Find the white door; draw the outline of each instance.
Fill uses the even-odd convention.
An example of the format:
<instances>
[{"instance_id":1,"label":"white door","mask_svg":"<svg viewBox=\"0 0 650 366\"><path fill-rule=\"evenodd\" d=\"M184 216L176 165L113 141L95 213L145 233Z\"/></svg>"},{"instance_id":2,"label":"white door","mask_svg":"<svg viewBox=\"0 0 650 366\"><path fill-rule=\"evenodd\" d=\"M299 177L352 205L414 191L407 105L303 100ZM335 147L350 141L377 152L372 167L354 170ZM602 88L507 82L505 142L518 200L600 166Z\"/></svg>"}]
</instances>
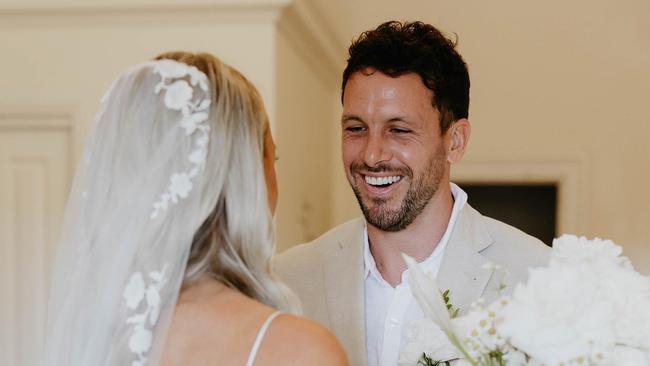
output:
<instances>
[{"instance_id":1,"label":"white door","mask_svg":"<svg viewBox=\"0 0 650 366\"><path fill-rule=\"evenodd\" d=\"M72 141L68 122L63 119L46 115L4 114L0 111L0 353L0 364L27 366L37 365L43 345L47 295L49 284L49 272L55 249L70 182Z\"/></svg>"}]
</instances>

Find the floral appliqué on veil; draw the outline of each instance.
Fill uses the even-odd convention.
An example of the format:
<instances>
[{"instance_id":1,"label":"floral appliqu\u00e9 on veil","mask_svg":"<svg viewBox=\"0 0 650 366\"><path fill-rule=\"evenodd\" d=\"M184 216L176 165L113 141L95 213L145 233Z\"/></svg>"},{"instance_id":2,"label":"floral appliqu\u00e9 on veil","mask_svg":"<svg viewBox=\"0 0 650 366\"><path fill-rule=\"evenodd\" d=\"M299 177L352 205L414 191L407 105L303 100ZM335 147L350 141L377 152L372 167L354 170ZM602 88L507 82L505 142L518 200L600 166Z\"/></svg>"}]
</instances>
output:
<instances>
[{"instance_id":1,"label":"floral appliqu\u00e9 on veil","mask_svg":"<svg viewBox=\"0 0 650 366\"><path fill-rule=\"evenodd\" d=\"M141 308L142 310L127 318L126 323L132 325L133 332L129 339L128 345L131 352L135 354L138 359L132 362L131 366L144 366L147 360L146 356L151 347L153 338L152 330L148 329L154 327L159 318L161 301L160 292L162 288L166 283L168 279L165 275L167 263L161 271L154 271L149 273L150 284L145 284L145 276L140 272L136 272L132 274L128 283L124 290L123 295L127 308L134 311Z\"/></svg>"},{"instance_id":2,"label":"floral appliqu\u00e9 on veil","mask_svg":"<svg viewBox=\"0 0 650 366\"><path fill-rule=\"evenodd\" d=\"M188 166L187 171L175 172L170 176L168 188L153 205L150 219L154 220L164 211L188 196L193 188L193 179L203 170L207 156L210 128L206 123L211 100L207 76L195 67L171 60L156 61L153 71L161 77L161 81L156 85L154 92L158 94L164 91L164 104L167 109L180 112L179 127L192 142L192 149L187 158ZM153 344L153 334L152 329L156 326L160 313L161 300L160 291L168 280L165 273L169 264L165 264L161 270L148 273L148 278L138 270L132 274L124 290L123 295L127 308L135 313L125 320L133 328L128 343L129 350L137 356L130 366L145 366L147 361L147 355ZM195 92L199 87L203 92L203 96L195 98Z\"/></svg>"},{"instance_id":3,"label":"floral appliqu\u00e9 on veil","mask_svg":"<svg viewBox=\"0 0 650 366\"><path fill-rule=\"evenodd\" d=\"M186 171L172 174L167 191L162 193L158 201L153 204L153 209L150 218L154 219L163 211L167 210L171 204L176 204L180 200L186 198L193 187L192 181L203 168L206 160L209 137L209 127L205 123L208 119L208 110L211 103L207 77L195 67L169 60L160 60L153 70L163 78L154 90L156 94L165 91L164 102L166 107L171 110L181 111L180 127L184 129L185 135L193 139L193 149L188 158L191 167ZM195 87L199 86L206 96L197 100L193 100ZM178 79L188 76L190 80Z\"/></svg>"}]
</instances>

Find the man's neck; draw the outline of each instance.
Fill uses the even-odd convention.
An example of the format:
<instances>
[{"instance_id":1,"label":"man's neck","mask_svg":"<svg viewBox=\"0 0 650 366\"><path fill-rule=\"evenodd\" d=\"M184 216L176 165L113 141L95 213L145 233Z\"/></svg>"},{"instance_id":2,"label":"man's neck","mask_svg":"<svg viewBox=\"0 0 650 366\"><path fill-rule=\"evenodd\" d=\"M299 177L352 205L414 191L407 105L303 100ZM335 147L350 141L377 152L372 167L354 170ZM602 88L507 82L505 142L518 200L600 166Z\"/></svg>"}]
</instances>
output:
<instances>
[{"instance_id":1,"label":"man's neck","mask_svg":"<svg viewBox=\"0 0 650 366\"><path fill-rule=\"evenodd\" d=\"M400 231L394 232L383 231L369 224L367 227L370 250L379 271L383 278L393 287L397 286L401 281L402 272L406 269L406 265L400 253L407 254L420 263L431 255L446 231L452 212L454 202L449 184L441 184L439 189L416 219L406 228Z\"/></svg>"}]
</instances>

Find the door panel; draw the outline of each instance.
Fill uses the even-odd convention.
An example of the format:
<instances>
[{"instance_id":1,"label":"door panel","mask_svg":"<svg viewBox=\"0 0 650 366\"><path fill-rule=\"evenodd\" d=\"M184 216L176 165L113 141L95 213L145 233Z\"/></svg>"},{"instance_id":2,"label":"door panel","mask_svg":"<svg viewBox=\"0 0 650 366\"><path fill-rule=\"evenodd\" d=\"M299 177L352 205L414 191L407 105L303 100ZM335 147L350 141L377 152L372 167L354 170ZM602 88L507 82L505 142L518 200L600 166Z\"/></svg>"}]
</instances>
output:
<instances>
[{"instance_id":1,"label":"door panel","mask_svg":"<svg viewBox=\"0 0 650 366\"><path fill-rule=\"evenodd\" d=\"M44 123L40 127L38 117L22 118L0 118L0 297L0 360L9 365L36 365L43 345L49 275L70 182L71 138L68 128Z\"/></svg>"}]
</instances>

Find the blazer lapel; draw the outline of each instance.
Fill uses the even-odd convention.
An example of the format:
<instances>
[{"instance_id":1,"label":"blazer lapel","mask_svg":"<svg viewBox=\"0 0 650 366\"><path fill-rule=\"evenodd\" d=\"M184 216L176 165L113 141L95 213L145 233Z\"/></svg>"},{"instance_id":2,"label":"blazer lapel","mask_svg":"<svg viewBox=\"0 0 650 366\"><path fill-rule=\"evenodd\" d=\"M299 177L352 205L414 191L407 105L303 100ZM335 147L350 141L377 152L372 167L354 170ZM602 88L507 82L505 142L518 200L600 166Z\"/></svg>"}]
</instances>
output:
<instances>
[{"instance_id":1,"label":"blazer lapel","mask_svg":"<svg viewBox=\"0 0 650 366\"><path fill-rule=\"evenodd\" d=\"M484 225L480 214L467 204L460 213L453 231L442 261L438 277L438 282L442 291L450 289L450 300L453 306L460 309L462 313L469 311L470 305L482 295L492 274L493 270L483 268L490 261L479 253L492 243L492 239Z\"/></svg>"},{"instance_id":2,"label":"blazer lapel","mask_svg":"<svg viewBox=\"0 0 650 366\"><path fill-rule=\"evenodd\" d=\"M346 348L351 365L363 365L367 363L366 359L364 301L363 270L363 219L359 219L351 229L340 236L339 242L331 246L324 254L327 258L323 258L325 293L331 329L337 336Z\"/></svg>"}]
</instances>

